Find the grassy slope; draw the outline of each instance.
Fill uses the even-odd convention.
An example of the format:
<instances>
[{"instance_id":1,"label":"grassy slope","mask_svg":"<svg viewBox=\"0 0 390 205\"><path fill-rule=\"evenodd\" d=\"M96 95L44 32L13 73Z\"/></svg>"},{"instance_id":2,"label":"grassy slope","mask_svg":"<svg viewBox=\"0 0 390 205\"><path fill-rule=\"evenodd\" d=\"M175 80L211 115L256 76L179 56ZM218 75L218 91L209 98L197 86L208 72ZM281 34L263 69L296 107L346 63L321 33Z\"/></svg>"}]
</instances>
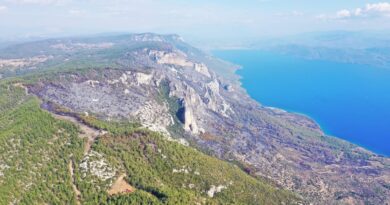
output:
<instances>
[{"instance_id":1,"label":"grassy slope","mask_svg":"<svg viewBox=\"0 0 390 205\"><path fill-rule=\"evenodd\" d=\"M5 175L0 177L0 204L9 204L12 200L22 204L76 204L75 194L72 189L72 180L67 166L70 160L74 160L75 168L76 183L82 194L81 203L86 204L193 204L279 204L283 201L289 204L296 200L295 196L289 192L278 190L249 176L235 166L203 154L191 148L167 140L162 136L156 133L136 128L137 126L114 123L109 123L88 119L84 120L95 127L107 129L111 133L101 138L93 145L92 150L102 154L112 167L117 170L117 174L127 173L126 180L138 190L132 194L110 197L106 192L108 185L97 181L85 180L90 178L82 178L79 165L83 157L83 140L78 137L77 127L71 123L54 119L50 114L39 108L39 101L34 97L25 95L23 89L14 87L11 83L2 82L0 88L0 172ZM222 185L227 187L212 198L208 197L207 192L212 185L218 186ZM173 173L174 169L181 170L185 169L189 173Z\"/></svg>"}]
</instances>

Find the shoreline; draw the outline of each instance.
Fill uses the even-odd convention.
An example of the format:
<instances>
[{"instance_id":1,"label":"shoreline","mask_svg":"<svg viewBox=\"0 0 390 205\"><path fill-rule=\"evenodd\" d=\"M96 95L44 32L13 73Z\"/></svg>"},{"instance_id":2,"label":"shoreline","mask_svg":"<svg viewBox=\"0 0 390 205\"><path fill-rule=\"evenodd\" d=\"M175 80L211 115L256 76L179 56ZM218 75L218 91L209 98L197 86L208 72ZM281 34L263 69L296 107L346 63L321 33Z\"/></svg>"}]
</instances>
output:
<instances>
[{"instance_id":1,"label":"shoreline","mask_svg":"<svg viewBox=\"0 0 390 205\"><path fill-rule=\"evenodd\" d=\"M353 145L361 148L376 155L384 157L390 157L390 154L387 154L373 148L370 148L359 143L354 140L353 140L346 138L341 137L338 135L332 132L329 127L325 125L326 123L321 122L321 120L307 113L285 108L277 107L270 105L263 104L262 102L251 95L247 88L245 88L243 80L244 76L239 74L238 71L245 69L245 66L233 62L226 59L221 58L216 55L215 54L216 57L226 62L228 62L232 64L237 66L237 69L235 69L233 74L237 76L238 83L242 89L246 92L249 97L258 103L262 106L269 109L274 109L280 111L289 113L302 116L307 118L311 120L319 126L319 127L326 137L330 137L339 139L340 140L344 141ZM238 49L228 50L222 49L224 50L213 50L213 55L215 51L216 52L221 51L224 52L229 51L252 50L250 49ZM256 49L252 51L259 51Z\"/></svg>"}]
</instances>

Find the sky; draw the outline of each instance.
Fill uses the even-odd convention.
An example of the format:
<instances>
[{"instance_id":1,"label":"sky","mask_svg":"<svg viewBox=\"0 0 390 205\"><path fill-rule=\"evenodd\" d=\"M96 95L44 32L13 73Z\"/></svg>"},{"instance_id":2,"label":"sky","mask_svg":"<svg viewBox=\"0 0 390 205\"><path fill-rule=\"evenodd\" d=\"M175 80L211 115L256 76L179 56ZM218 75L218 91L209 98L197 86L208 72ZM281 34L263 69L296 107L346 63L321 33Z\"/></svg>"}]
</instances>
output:
<instances>
[{"instance_id":1,"label":"sky","mask_svg":"<svg viewBox=\"0 0 390 205\"><path fill-rule=\"evenodd\" d=\"M199 41L207 39L211 41L224 40L235 41L268 37L286 36L300 33L339 30L390 30L390 2L365 0L213 0L0 0L0 39L12 39L38 37L47 37L118 32L138 32L176 33L186 38Z\"/></svg>"}]
</instances>

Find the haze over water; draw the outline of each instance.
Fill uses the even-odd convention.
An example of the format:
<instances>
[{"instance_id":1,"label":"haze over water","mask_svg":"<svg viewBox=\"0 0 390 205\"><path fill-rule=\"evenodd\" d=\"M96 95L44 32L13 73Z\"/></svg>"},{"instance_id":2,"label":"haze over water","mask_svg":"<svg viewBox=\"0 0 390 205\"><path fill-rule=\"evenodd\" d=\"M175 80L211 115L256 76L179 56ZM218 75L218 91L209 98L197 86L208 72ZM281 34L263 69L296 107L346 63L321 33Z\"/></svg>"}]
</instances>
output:
<instances>
[{"instance_id":1,"label":"haze over water","mask_svg":"<svg viewBox=\"0 0 390 205\"><path fill-rule=\"evenodd\" d=\"M260 51L236 50L229 51L214 51L215 56L242 66L237 72L242 78L242 82L244 87L252 97L264 105L281 108L293 112L301 113L309 116L318 122L328 135L333 135L364 147L379 154L390 156L390 69L380 68L362 65L339 63L327 61L309 60Z\"/></svg>"}]
</instances>

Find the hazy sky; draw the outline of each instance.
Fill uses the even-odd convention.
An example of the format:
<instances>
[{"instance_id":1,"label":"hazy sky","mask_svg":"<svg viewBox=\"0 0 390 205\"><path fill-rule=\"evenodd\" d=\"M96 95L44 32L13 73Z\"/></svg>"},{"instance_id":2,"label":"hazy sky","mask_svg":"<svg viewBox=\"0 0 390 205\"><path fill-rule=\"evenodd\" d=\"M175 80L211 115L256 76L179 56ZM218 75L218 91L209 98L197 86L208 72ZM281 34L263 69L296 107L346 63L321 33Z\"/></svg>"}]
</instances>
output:
<instances>
[{"instance_id":1,"label":"hazy sky","mask_svg":"<svg viewBox=\"0 0 390 205\"><path fill-rule=\"evenodd\" d=\"M0 38L40 36L51 36L85 34L107 32L144 32L177 33L187 38L200 39L236 39L287 35L304 32L331 30L381 30L390 29L390 2L362 0L213 0L95 0L0 0Z\"/></svg>"}]
</instances>

